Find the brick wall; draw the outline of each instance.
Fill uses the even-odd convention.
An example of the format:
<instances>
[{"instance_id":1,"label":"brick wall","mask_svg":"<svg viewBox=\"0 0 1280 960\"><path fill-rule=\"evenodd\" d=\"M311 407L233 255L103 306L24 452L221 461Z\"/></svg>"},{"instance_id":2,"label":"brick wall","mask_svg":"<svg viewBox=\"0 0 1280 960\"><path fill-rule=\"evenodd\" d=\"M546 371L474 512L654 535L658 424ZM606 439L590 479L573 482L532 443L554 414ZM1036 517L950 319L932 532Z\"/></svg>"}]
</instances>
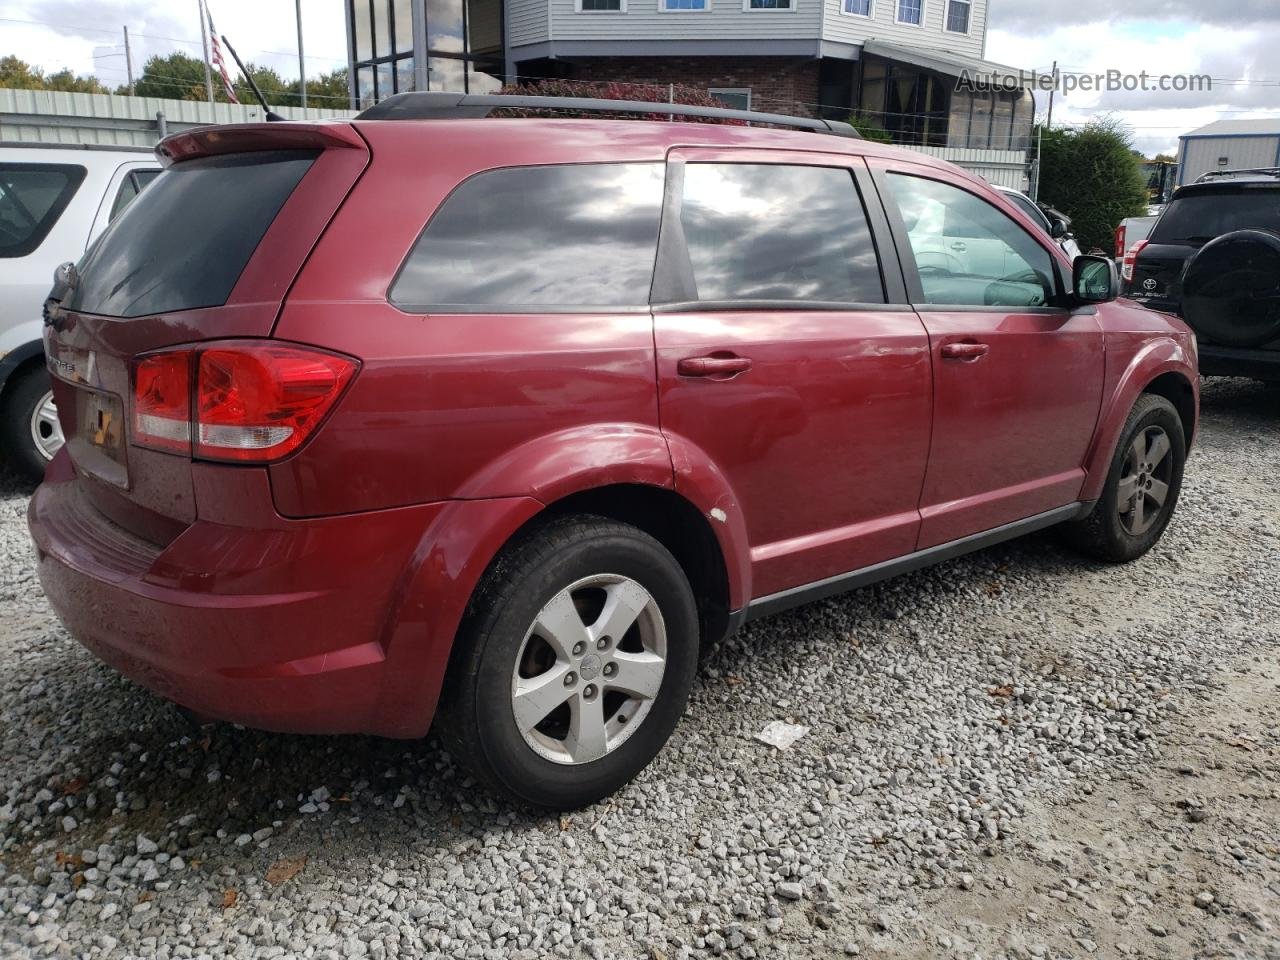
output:
<instances>
[{"instance_id":1,"label":"brick wall","mask_svg":"<svg viewBox=\"0 0 1280 960\"><path fill-rule=\"evenodd\" d=\"M811 116L814 103L818 102L819 60L779 57L676 57L622 57L577 59L573 61L570 75L573 79L665 84L680 83L706 88L752 88L752 110Z\"/></svg>"}]
</instances>

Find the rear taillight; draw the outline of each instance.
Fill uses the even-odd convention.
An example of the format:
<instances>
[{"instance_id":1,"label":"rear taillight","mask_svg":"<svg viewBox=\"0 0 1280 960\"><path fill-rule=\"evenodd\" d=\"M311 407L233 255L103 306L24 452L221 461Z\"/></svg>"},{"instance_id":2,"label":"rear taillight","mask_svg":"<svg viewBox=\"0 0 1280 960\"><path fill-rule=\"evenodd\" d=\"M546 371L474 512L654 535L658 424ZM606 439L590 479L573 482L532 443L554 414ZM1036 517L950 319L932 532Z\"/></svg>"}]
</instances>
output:
<instances>
[{"instance_id":1,"label":"rear taillight","mask_svg":"<svg viewBox=\"0 0 1280 960\"><path fill-rule=\"evenodd\" d=\"M1141 240L1134 244L1132 248L1125 252L1122 264L1122 276L1125 281L1132 281L1134 275L1136 260L1141 251L1147 246L1149 241L1145 240Z\"/></svg>"},{"instance_id":2,"label":"rear taillight","mask_svg":"<svg viewBox=\"0 0 1280 960\"><path fill-rule=\"evenodd\" d=\"M281 458L302 444L332 407L358 369L358 362L348 357L299 346L262 341L231 341L167 351L140 358L135 366L133 442L143 446L188 453L200 459L246 462L264 462Z\"/></svg>"},{"instance_id":3,"label":"rear taillight","mask_svg":"<svg viewBox=\"0 0 1280 960\"><path fill-rule=\"evenodd\" d=\"M1125 240L1127 229L1122 222L1116 229L1114 238L1115 246L1114 258L1121 259L1125 253Z\"/></svg>"}]
</instances>

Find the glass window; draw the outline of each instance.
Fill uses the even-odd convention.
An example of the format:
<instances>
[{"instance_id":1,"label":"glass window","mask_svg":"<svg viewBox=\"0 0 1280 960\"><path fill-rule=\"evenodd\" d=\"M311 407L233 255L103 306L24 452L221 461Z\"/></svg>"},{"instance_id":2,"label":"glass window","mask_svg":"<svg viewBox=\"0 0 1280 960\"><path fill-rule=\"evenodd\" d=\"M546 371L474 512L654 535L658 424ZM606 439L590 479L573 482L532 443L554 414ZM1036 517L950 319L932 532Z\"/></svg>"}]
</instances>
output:
<instances>
[{"instance_id":1,"label":"glass window","mask_svg":"<svg viewBox=\"0 0 1280 960\"><path fill-rule=\"evenodd\" d=\"M918 25L922 24L922 0L898 0L897 17L897 22Z\"/></svg>"},{"instance_id":2,"label":"glass window","mask_svg":"<svg viewBox=\"0 0 1280 960\"><path fill-rule=\"evenodd\" d=\"M791 9L792 4L792 0L748 0L748 9L756 10L781 9Z\"/></svg>"},{"instance_id":3,"label":"glass window","mask_svg":"<svg viewBox=\"0 0 1280 960\"><path fill-rule=\"evenodd\" d=\"M751 110L751 88L709 88L708 93L727 108L739 110Z\"/></svg>"},{"instance_id":4,"label":"glass window","mask_svg":"<svg viewBox=\"0 0 1280 960\"><path fill-rule=\"evenodd\" d=\"M1052 255L1019 225L991 204L960 188L924 178L889 173L890 190L905 224L923 291L923 301L930 304L1030 307L1049 305L1056 288Z\"/></svg>"},{"instance_id":5,"label":"glass window","mask_svg":"<svg viewBox=\"0 0 1280 960\"><path fill-rule=\"evenodd\" d=\"M508 312L541 308L642 306L649 301L663 194L664 166L659 163L640 164L576 164L501 169L480 174L464 182L440 207L415 245L391 289L390 300L406 309L445 312L454 307L485 307Z\"/></svg>"},{"instance_id":6,"label":"glass window","mask_svg":"<svg viewBox=\"0 0 1280 960\"><path fill-rule=\"evenodd\" d=\"M394 93L394 63L389 61L375 64L375 70L377 85L377 99L380 100L390 96Z\"/></svg>"},{"instance_id":7,"label":"glass window","mask_svg":"<svg viewBox=\"0 0 1280 960\"><path fill-rule=\"evenodd\" d=\"M707 10L707 0L663 0L664 9L669 10Z\"/></svg>"},{"instance_id":8,"label":"glass window","mask_svg":"<svg viewBox=\"0 0 1280 960\"><path fill-rule=\"evenodd\" d=\"M500 75L503 68L499 65L495 65L488 70L482 69L484 67L468 62L466 76L467 86L467 92L472 93L485 94L496 93L500 91L504 84Z\"/></svg>"},{"instance_id":9,"label":"glass window","mask_svg":"<svg viewBox=\"0 0 1280 960\"><path fill-rule=\"evenodd\" d=\"M1158 244L1201 245L1224 234L1243 229L1261 230L1274 232L1280 219L1280 190L1264 186L1257 188L1196 189L1174 198L1166 207L1151 233L1151 242Z\"/></svg>"},{"instance_id":10,"label":"glass window","mask_svg":"<svg viewBox=\"0 0 1280 960\"><path fill-rule=\"evenodd\" d=\"M394 0L395 53L400 54L413 53L412 11L413 5L411 0Z\"/></svg>"},{"instance_id":11,"label":"glass window","mask_svg":"<svg viewBox=\"0 0 1280 960\"><path fill-rule=\"evenodd\" d=\"M372 0L374 28L374 45L377 58L385 57L392 54L392 41L391 32L392 14L390 0Z\"/></svg>"},{"instance_id":12,"label":"glass window","mask_svg":"<svg viewBox=\"0 0 1280 960\"><path fill-rule=\"evenodd\" d=\"M578 9L583 12L608 12L610 11L619 12L625 9L623 5L623 0L579 0L579 5Z\"/></svg>"},{"instance_id":13,"label":"glass window","mask_svg":"<svg viewBox=\"0 0 1280 960\"><path fill-rule=\"evenodd\" d=\"M362 61L370 59L373 55L370 6L368 0L352 0L353 26L353 35L355 51L355 60Z\"/></svg>"},{"instance_id":14,"label":"glass window","mask_svg":"<svg viewBox=\"0 0 1280 960\"><path fill-rule=\"evenodd\" d=\"M199 158L173 164L131 203L83 258L80 267L81 280L70 295L68 309L125 318L225 304L242 270L278 212L311 165L316 154L302 151L266 151Z\"/></svg>"},{"instance_id":15,"label":"glass window","mask_svg":"<svg viewBox=\"0 0 1280 960\"><path fill-rule=\"evenodd\" d=\"M427 46L429 51L460 53L465 52L465 36L462 0L425 0L427 36Z\"/></svg>"},{"instance_id":16,"label":"glass window","mask_svg":"<svg viewBox=\"0 0 1280 960\"><path fill-rule=\"evenodd\" d=\"M503 17L502 0L466 0L467 8L466 20L468 36L468 52L472 54L496 54L502 49L502 21Z\"/></svg>"},{"instance_id":17,"label":"glass window","mask_svg":"<svg viewBox=\"0 0 1280 960\"><path fill-rule=\"evenodd\" d=\"M376 100L374 85L373 67L369 66L362 66L357 69L356 76L357 81L356 88L357 105L362 108L372 105Z\"/></svg>"},{"instance_id":18,"label":"glass window","mask_svg":"<svg viewBox=\"0 0 1280 960\"><path fill-rule=\"evenodd\" d=\"M680 219L690 259L696 299L706 301L743 300L820 301L854 303L885 302L877 255L852 176L848 169L764 164L690 164L684 167L684 187Z\"/></svg>"},{"instance_id":19,"label":"glass window","mask_svg":"<svg viewBox=\"0 0 1280 960\"><path fill-rule=\"evenodd\" d=\"M396 78L396 89L398 93L415 90L414 61L413 56L399 58L394 62Z\"/></svg>"},{"instance_id":20,"label":"glass window","mask_svg":"<svg viewBox=\"0 0 1280 960\"><path fill-rule=\"evenodd\" d=\"M21 163L2 163L0 167L0 258L24 257L35 250L52 228L85 177L86 168L76 165Z\"/></svg>"},{"instance_id":21,"label":"glass window","mask_svg":"<svg viewBox=\"0 0 1280 960\"><path fill-rule=\"evenodd\" d=\"M843 11L848 14L868 17L872 15L872 0L843 0Z\"/></svg>"},{"instance_id":22,"label":"glass window","mask_svg":"<svg viewBox=\"0 0 1280 960\"><path fill-rule=\"evenodd\" d=\"M430 90L441 91L464 92L465 76L465 60L433 56L428 59L429 75L428 80Z\"/></svg>"},{"instance_id":23,"label":"glass window","mask_svg":"<svg viewBox=\"0 0 1280 960\"><path fill-rule=\"evenodd\" d=\"M970 0L948 0L946 24L946 29L951 32L968 33L971 5Z\"/></svg>"}]
</instances>

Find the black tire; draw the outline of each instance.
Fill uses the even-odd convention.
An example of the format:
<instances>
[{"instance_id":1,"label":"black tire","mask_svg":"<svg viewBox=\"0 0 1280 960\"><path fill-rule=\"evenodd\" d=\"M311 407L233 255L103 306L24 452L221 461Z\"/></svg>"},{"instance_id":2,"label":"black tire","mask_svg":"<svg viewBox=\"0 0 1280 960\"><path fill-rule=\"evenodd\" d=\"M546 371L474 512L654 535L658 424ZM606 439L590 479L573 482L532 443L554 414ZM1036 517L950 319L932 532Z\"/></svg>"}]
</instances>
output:
<instances>
[{"instance_id":1,"label":"black tire","mask_svg":"<svg viewBox=\"0 0 1280 960\"><path fill-rule=\"evenodd\" d=\"M1196 333L1211 342L1237 348L1256 348L1280 338L1280 234L1262 230L1240 230L1219 237L1204 245L1186 264L1181 280L1183 316Z\"/></svg>"},{"instance_id":2,"label":"black tire","mask_svg":"<svg viewBox=\"0 0 1280 960\"><path fill-rule=\"evenodd\" d=\"M1148 552L1160 538L1174 513L1180 492L1186 456L1186 442L1182 422L1173 404L1164 397L1144 393L1134 405L1121 432L1101 497L1088 517L1062 526L1063 538L1073 547L1090 556L1116 563L1132 561ZM1133 513L1121 514L1120 490L1123 471L1131 461L1130 454L1140 433L1152 435L1161 430L1170 443L1168 474L1149 473L1150 481L1167 483L1168 491L1154 521L1142 533L1135 534L1128 528L1133 522ZM1152 501L1144 499L1144 507L1149 507Z\"/></svg>"},{"instance_id":3,"label":"black tire","mask_svg":"<svg viewBox=\"0 0 1280 960\"><path fill-rule=\"evenodd\" d=\"M3 394L4 401L0 408L0 452L6 465L20 478L32 484L38 484L43 478L48 462L38 449L31 435L31 417L50 389L49 374L42 368L36 367L17 374L7 384Z\"/></svg>"},{"instance_id":4,"label":"black tire","mask_svg":"<svg viewBox=\"0 0 1280 960\"><path fill-rule=\"evenodd\" d=\"M693 594L683 571L671 553L656 540L634 527L604 518L579 514L550 520L508 547L486 573L472 600L454 648L438 714L438 729L449 752L496 792L533 807L560 810L578 808L609 795L635 777L665 745L685 708L698 661L699 629ZM513 698L516 664L525 657L526 638L545 605L571 584L606 573L629 579L641 585L656 603L665 632L666 663L656 695L648 701L647 713L619 744L597 759L579 763L554 762L537 752L517 727ZM578 682L588 679L588 669L582 660Z\"/></svg>"}]
</instances>

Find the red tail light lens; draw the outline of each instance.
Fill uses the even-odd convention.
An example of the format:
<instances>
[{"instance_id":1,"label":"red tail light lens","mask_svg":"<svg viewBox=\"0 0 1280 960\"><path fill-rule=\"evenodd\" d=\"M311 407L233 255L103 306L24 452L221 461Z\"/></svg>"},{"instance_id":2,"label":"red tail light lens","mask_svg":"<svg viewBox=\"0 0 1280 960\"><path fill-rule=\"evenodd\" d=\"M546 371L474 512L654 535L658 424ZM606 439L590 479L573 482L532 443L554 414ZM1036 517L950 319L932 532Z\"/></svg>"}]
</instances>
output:
<instances>
[{"instance_id":1,"label":"red tail light lens","mask_svg":"<svg viewBox=\"0 0 1280 960\"><path fill-rule=\"evenodd\" d=\"M1145 239L1134 244L1132 248L1125 253L1122 264L1122 276L1125 281L1132 281L1135 269L1137 257L1149 242Z\"/></svg>"},{"instance_id":2,"label":"red tail light lens","mask_svg":"<svg viewBox=\"0 0 1280 960\"><path fill-rule=\"evenodd\" d=\"M349 358L292 346L258 345L200 350L198 362L195 455L202 458L244 461L260 461L280 458L298 447L328 411L355 372L357 364Z\"/></svg>"},{"instance_id":3,"label":"red tail light lens","mask_svg":"<svg viewBox=\"0 0 1280 960\"><path fill-rule=\"evenodd\" d=\"M189 453L191 448L191 434L190 381L191 355L187 350L155 354L142 358L136 363L134 372L133 440L137 444L157 449Z\"/></svg>"},{"instance_id":4,"label":"red tail light lens","mask_svg":"<svg viewBox=\"0 0 1280 960\"><path fill-rule=\"evenodd\" d=\"M1117 227L1115 234L1115 258L1122 258L1125 253L1125 240L1127 229L1123 223Z\"/></svg>"},{"instance_id":5,"label":"red tail light lens","mask_svg":"<svg viewBox=\"0 0 1280 960\"><path fill-rule=\"evenodd\" d=\"M196 458L245 462L265 462L281 458L301 445L325 416L358 369L357 360L305 347L266 342L224 342L201 348L181 349L145 357L135 367L134 441L141 445L194 454ZM181 405L164 406L171 398L181 397ZM195 389L191 390L190 377L194 367ZM194 411L190 399L194 391Z\"/></svg>"}]
</instances>

